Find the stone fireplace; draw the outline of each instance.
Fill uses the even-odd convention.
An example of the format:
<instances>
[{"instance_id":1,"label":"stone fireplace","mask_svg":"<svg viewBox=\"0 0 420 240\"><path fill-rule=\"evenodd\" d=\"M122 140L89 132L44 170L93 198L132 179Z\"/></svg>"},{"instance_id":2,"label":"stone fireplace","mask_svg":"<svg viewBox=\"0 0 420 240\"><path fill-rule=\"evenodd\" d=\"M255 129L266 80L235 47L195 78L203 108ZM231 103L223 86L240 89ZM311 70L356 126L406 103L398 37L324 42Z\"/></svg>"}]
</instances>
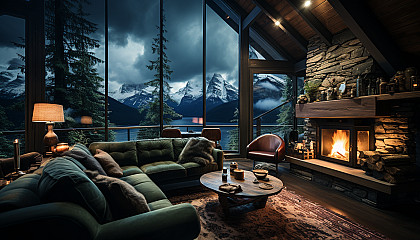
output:
<instances>
[{"instance_id":1,"label":"stone fireplace","mask_svg":"<svg viewBox=\"0 0 420 240\"><path fill-rule=\"evenodd\" d=\"M305 159L289 156L291 172L305 179L339 191L350 197L375 206L385 206L399 202L413 194L418 194L419 185L417 180L416 151L419 151L415 141L420 139L417 129L420 117L416 110L420 102L420 92L404 92L392 94L379 94L374 79L382 74L376 63L360 42L351 32L345 31L333 37L333 46L326 46L315 37L309 41L307 61L306 82L315 82L318 87L317 102L296 105L296 116L304 119L304 130L303 139L308 149L312 146L315 151L313 159ZM345 83L346 90L341 99L322 101L323 92L327 91L331 83ZM370 77L368 89L363 95L369 96L352 97L350 89L356 88L359 76Z\"/></svg>"}]
</instances>

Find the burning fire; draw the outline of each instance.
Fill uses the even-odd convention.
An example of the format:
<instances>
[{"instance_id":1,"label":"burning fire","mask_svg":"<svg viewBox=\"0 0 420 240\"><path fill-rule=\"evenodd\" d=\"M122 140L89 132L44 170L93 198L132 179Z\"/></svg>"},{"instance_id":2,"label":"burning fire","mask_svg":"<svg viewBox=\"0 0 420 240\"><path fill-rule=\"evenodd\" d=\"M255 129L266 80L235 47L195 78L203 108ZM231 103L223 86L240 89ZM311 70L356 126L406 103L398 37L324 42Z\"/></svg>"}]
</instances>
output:
<instances>
[{"instance_id":1,"label":"burning fire","mask_svg":"<svg viewBox=\"0 0 420 240\"><path fill-rule=\"evenodd\" d=\"M331 157L346 160L350 159L349 158L349 150L348 152L349 146L349 137L346 131L344 130L336 130L334 133L332 138L333 142L331 152L328 156Z\"/></svg>"}]
</instances>

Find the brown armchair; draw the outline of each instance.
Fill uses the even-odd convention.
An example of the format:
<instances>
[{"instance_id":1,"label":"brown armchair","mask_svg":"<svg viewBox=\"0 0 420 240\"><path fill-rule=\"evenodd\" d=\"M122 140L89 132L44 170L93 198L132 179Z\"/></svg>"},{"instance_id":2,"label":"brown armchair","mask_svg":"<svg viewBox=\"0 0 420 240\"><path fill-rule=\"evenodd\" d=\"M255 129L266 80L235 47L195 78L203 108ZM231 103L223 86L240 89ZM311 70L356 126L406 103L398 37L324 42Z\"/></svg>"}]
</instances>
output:
<instances>
[{"instance_id":1,"label":"brown armchair","mask_svg":"<svg viewBox=\"0 0 420 240\"><path fill-rule=\"evenodd\" d=\"M162 130L161 137L168 138L180 138L182 137L181 132L179 129L173 128L166 128Z\"/></svg>"},{"instance_id":2,"label":"brown armchair","mask_svg":"<svg viewBox=\"0 0 420 240\"><path fill-rule=\"evenodd\" d=\"M247 158L253 160L253 164L255 167L255 161L258 161L270 163L276 163L276 176L278 172L278 163L285 159L285 144L284 140L280 137L276 135L272 134L266 134L260 136L255 139L248 145L246 150L247 154Z\"/></svg>"},{"instance_id":3,"label":"brown armchair","mask_svg":"<svg viewBox=\"0 0 420 240\"><path fill-rule=\"evenodd\" d=\"M220 128L203 128L201 134L201 136L213 141L216 143L216 148L221 149L220 141L221 139L221 132Z\"/></svg>"}]
</instances>

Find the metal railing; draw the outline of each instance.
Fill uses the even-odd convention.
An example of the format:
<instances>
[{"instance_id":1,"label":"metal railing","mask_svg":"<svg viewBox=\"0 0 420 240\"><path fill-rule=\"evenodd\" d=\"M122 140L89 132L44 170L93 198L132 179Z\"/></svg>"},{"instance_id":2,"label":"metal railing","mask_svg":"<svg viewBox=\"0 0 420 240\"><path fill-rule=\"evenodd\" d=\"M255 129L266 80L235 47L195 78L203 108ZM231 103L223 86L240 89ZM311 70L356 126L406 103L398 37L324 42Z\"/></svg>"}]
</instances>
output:
<instances>
[{"instance_id":1,"label":"metal railing","mask_svg":"<svg viewBox=\"0 0 420 240\"><path fill-rule=\"evenodd\" d=\"M288 99L290 100L287 100L283 103L263 113L253 119L255 121L257 121L256 128L257 126L257 132L256 130L257 137L261 135L261 118L266 115L283 106L291 102L292 100L293 99ZM281 126L279 125L274 125L277 126Z\"/></svg>"}]
</instances>

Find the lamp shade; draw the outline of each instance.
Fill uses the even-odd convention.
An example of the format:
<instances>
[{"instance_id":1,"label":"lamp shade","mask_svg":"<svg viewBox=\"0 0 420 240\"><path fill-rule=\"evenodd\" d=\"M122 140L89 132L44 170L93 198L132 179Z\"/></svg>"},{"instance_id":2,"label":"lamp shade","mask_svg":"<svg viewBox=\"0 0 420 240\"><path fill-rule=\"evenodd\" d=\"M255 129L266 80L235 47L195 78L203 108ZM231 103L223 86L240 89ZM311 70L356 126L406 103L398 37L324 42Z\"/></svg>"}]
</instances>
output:
<instances>
[{"instance_id":1,"label":"lamp shade","mask_svg":"<svg viewBox=\"0 0 420 240\"><path fill-rule=\"evenodd\" d=\"M81 116L81 124L91 125L93 123L92 121L92 117L90 116Z\"/></svg>"},{"instance_id":2,"label":"lamp shade","mask_svg":"<svg viewBox=\"0 0 420 240\"><path fill-rule=\"evenodd\" d=\"M33 114L32 118L32 122L64 122L64 118L63 107L62 105L45 103L35 103L34 106Z\"/></svg>"}]
</instances>

